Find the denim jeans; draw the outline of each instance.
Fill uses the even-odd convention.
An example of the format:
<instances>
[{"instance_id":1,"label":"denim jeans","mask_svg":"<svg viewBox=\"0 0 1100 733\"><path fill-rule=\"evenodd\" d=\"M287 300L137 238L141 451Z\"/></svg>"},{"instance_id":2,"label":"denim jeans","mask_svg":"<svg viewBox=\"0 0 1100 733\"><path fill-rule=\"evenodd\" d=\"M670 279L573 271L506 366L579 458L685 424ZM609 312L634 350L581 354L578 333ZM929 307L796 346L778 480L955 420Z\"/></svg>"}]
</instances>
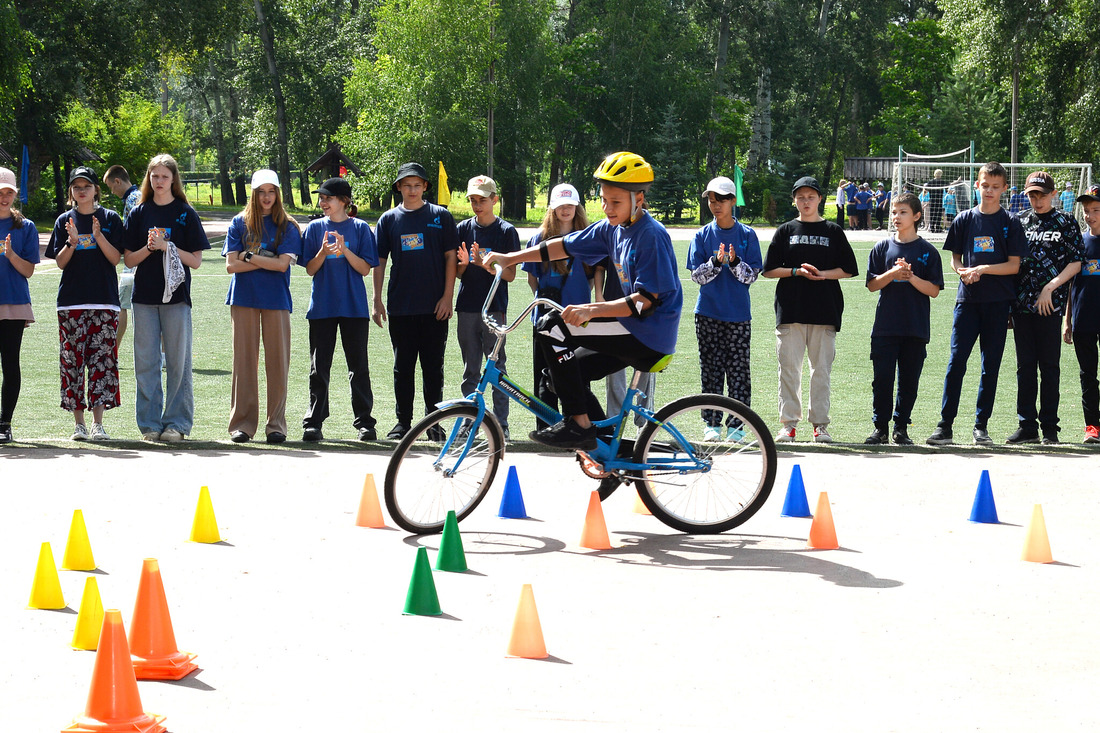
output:
<instances>
[{"instance_id":1,"label":"denim jeans","mask_svg":"<svg viewBox=\"0 0 1100 733\"><path fill-rule=\"evenodd\" d=\"M133 303L134 350L136 385L136 420L141 433L160 432L172 428L185 435L192 432L194 409L192 363L192 330L191 307L185 303L169 305L152 305ZM163 387L161 380L160 356L162 344L165 357L166 379Z\"/></svg>"},{"instance_id":2,"label":"denim jeans","mask_svg":"<svg viewBox=\"0 0 1100 733\"><path fill-rule=\"evenodd\" d=\"M956 302L950 345L951 349L944 383L940 427L950 428L957 414L967 363L975 343L979 343L981 358L981 370L975 415L975 427L985 428L992 413L997 387L1000 366L1007 336L1007 328L1011 302L1007 301L990 302Z\"/></svg>"}]
</instances>

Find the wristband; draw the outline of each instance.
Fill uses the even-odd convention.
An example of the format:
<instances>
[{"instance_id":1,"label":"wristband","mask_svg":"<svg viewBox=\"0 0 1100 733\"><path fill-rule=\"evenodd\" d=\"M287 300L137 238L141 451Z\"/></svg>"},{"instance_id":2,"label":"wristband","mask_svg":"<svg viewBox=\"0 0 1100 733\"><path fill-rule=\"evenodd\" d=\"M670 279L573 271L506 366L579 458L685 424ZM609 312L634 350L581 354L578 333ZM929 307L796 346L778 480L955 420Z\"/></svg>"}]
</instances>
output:
<instances>
[{"instance_id":1,"label":"wristband","mask_svg":"<svg viewBox=\"0 0 1100 733\"><path fill-rule=\"evenodd\" d=\"M720 267L720 263L716 255L711 257L711 262L713 267Z\"/></svg>"},{"instance_id":2,"label":"wristband","mask_svg":"<svg viewBox=\"0 0 1100 733\"><path fill-rule=\"evenodd\" d=\"M245 253L244 257L244 261L249 262L252 258L254 253L251 251L249 251Z\"/></svg>"},{"instance_id":3,"label":"wristband","mask_svg":"<svg viewBox=\"0 0 1100 733\"><path fill-rule=\"evenodd\" d=\"M544 242L539 244L539 253L542 265L548 265L551 261L549 256L548 245Z\"/></svg>"},{"instance_id":4,"label":"wristband","mask_svg":"<svg viewBox=\"0 0 1100 733\"><path fill-rule=\"evenodd\" d=\"M740 263L741 259L736 253L732 260L727 260L727 265L732 269L736 267Z\"/></svg>"},{"instance_id":5,"label":"wristband","mask_svg":"<svg viewBox=\"0 0 1100 733\"><path fill-rule=\"evenodd\" d=\"M791 272L791 277L798 277L797 273L799 268L795 267L792 267Z\"/></svg>"}]
</instances>

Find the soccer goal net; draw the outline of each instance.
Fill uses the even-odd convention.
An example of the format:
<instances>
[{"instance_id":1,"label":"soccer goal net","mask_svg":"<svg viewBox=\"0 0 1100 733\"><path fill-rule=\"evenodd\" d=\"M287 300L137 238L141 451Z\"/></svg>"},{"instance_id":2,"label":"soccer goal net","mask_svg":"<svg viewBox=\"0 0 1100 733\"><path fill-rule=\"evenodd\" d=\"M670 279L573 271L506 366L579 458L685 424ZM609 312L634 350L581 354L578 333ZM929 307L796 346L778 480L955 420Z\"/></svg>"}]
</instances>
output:
<instances>
[{"instance_id":1,"label":"soccer goal net","mask_svg":"<svg viewBox=\"0 0 1100 733\"><path fill-rule=\"evenodd\" d=\"M956 214L977 205L978 201L975 186L979 170L984 163L973 160L972 148L936 155L918 155L899 148L899 159L894 168L891 191L894 197L906 190L917 194L924 204L923 234L943 234ZM1071 211L1084 227L1082 206L1074 201L1092 182L1090 163L1002 163L1008 173L1008 188L1002 196L1001 206L1015 215L1031 207L1023 192L1027 176L1034 171L1047 171L1054 178L1056 185L1054 204L1056 208Z\"/></svg>"}]
</instances>

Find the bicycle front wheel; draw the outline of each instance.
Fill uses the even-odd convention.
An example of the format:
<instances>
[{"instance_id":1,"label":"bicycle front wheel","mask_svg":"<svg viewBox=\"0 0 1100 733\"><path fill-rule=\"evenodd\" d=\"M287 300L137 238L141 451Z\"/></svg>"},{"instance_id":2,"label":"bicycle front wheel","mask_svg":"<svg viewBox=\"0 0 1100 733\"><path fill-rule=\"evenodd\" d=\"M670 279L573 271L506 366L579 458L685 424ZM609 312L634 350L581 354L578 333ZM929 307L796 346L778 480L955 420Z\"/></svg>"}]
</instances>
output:
<instances>
[{"instance_id":1,"label":"bicycle front wheel","mask_svg":"<svg viewBox=\"0 0 1100 733\"><path fill-rule=\"evenodd\" d=\"M476 418L477 408L472 405L454 405L432 413L411 428L395 449L387 468L384 490L385 501L392 519L403 529L416 534L436 533L442 530L448 511L454 510L460 521L477 507L491 486L505 445L502 431L492 414L487 413L474 432L472 441L467 436Z\"/></svg>"},{"instance_id":2,"label":"bicycle front wheel","mask_svg":"<svg viewBox=\"0 0 1100 733\"><path fill-rule=\"evenodd\" d=\"M720 533L744 523L763 506L773 486L776 472L776 451L770 432L762 420L742 402L721 395L703 394L678 399L664 406L642 430L635 447L633 462L647 464L651 468L631 472L641 499L654 516L670 527L688 533Z\"/></svg>"}]
</instances>

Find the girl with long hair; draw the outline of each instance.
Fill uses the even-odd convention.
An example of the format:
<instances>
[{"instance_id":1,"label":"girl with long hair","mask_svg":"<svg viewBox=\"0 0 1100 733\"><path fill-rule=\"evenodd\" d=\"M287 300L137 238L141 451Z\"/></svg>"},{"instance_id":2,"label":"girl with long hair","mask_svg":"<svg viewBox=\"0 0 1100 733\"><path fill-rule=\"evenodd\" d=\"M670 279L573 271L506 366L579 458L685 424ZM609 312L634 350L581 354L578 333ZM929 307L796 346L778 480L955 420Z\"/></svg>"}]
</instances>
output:
<instances>
[{"instance_id":1,"label":"girl with long hair","mask_svg":"<svg viewBox=\"0 0 1100 733\"><path fill-rule=\"evenodd\" d=\"M145 441L181 442L193 428L194 412L192 365L191 270L200 268L202 251L211 248L197 214L187 201L177 163L172 156L161 153L150 160L141 187L141 202L132 211L126 223L125 264L136 268L133 294L134 348L136 387L136 420ZM165 365L165 384L161 380L161 349L163 343Z\"/></svg>"},{"instance_id":2,"label":"girl with long hair","mask_svg":"<svg viewBox=\"0 0 1100 733\"><path fill-rule=\"evenodd\" d=\"M45 253L62 271L57 296L57 311L59 327L61 407L74 415L73 441L110 439L103 426L103 412L120 405L117 337L119 306L116 268L122 256L124 231L122 219L117 213L99 205L100 191L97 174L90 167L79 167L70 174L68 193L69 210L57 218ZM84 412L89 405L92 411L93 421L90 431L85 424Z\"/></svg>"},{"instance_id":3,"label":"girl with long hair","mask_svg":"<svg viewBox=\"0 0 1100 733\"><path fill-rule=\"evenodd\" d=\"M38 233L33 222L25 218L15 206L18 190L15 173L8 168L0 168L0 370L4 379L0 391L0 445L14 441L11 424L21 388L20 354L24 329L34 322L28 282L39 259Z\"/></svg>"},{"instance_id":4,"label":"girl with long hair","mask_svg":"<svg viewBox=\"0 0 1100 733\"><path fill-rule=\"evenodd\" d=\"M258 430L259 409L258 378L259 344L263 340L267 397L266 441L279 444L286 440L287 428L285 413L290 357L292 300L290 290L290 268L302 254L301 233L297 222L288 216L283 206L279 178L275 171L264 169L253 173L249 202L243 212L235 216L228 230L222 253L231 277L226 303L230 307L233 347L231 409L228 428L232 442L243 443L251 439Z\"/></svg>"},{"instance_id":5,"label":"girl with long hair","mask_svg":"<svg viewBox=\"0 0 1100 733\"><path fill-rule=\"evenodd\" d=\"M548 263L534 262L523 263L522 269L528 273L528 285L536 296L549 298L565 305L579 304L590 302L590 283L593 271L586 266L569 258ZM568 183L555 186L551 191L549 207L538 230L527 243L527 247L534 247L545 241L585 228L589 223L577 190ZM551 387L549 378L544 371L548 366L539 347L535 344L533 352L533 374L536 396L554 409L558 409L558 399ZM544 310L540 307L532 315L532 324L536 322ZM538 419L537 428L541 429L547 425Z\"/></svg>"}]
</instances>

